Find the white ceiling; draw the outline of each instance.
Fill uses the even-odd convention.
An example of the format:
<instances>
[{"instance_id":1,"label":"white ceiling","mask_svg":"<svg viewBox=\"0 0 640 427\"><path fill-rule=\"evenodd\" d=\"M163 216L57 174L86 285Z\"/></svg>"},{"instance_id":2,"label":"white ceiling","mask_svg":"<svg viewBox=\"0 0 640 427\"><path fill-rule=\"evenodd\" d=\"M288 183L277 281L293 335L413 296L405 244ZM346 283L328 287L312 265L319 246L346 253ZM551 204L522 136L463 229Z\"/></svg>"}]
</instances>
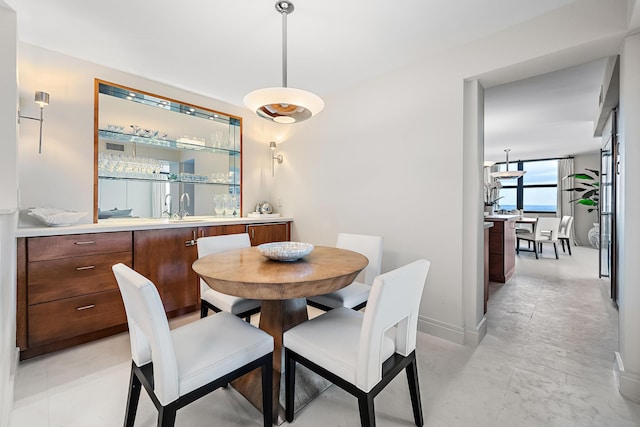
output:
<instances>
[{"instance_id":1,"label":"white ceiling","mask_svg":"<svg viewBox=\"0 0 640 427\"><path fill-rule=\"evenodd\" d=\"M511 149L510 160L560 157L598 150L601 144L601 138L594 138L594 123L597 119L599 92L604 77L605 59L487 89L485 93L485 160L494 162L505 161L504 149Z\"/></svg>"},{"instance_id":2,"label":"white ceiling","mask_svg":"<svg viewBox=\"0 0 640 427\"><path fill-rule=\"evenodd\" d=\"M281 85L281 17L275 10L275 0L185 0L177 1L139 0L113 0L106 2L79 0L5 0L18 14L18 37L21 41L158 81L241 106L244 95L253 89ZM372 0L293 0L295 11L288 17L288 85L312 91L323 96L428 56L508 28L569 4L575 0L406 0L399 2ZM485 144L487 160L503 161L503 148L512 148L511 159L539 157L539 152L549 152L548 156L565 155L597 148L585 135L593 127L595 101L602 75L602 64L591 64L493 88L487 91L486 104L487 132Z\"/></svg>"},{"instance_id":3,"label":"white ceiling","mask_svg":"<svg viewBox=\"0 0 640 427\"><path fill-rule=\"evenodd\" d=\"M113 0L107 1L67 0L4 0L17 11L19 37L22 41L145 77L241 106L244 95L254 89L281 85L281 16L275 9L275 0L180 0ZM292 0L296 10L288 17L288 85L312 91L322 96L430 55L513 26L568 4L574 0L404 0L400 2L373 0Z\"/></svg>"}]
</instances>

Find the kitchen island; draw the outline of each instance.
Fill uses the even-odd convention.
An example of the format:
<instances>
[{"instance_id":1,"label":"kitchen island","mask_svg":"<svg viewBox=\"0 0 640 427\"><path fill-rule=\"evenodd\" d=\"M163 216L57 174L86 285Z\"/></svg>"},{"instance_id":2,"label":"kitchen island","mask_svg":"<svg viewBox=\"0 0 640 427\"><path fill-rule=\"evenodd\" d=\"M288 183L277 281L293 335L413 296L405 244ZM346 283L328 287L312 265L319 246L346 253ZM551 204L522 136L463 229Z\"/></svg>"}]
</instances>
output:
<instances>
[{"instance_id":1,"label":"kitchen island","mask_svg":"<svg viewBox=\"0 0 640 427\"><path fill-rule=\"evenodd\" d=\"M515 230L516 220L520 217L517 215L493 215L484 217L485 221L492 222L494 226L489 229L489 281L505 283L511 278L515 271Z\"/></svg>"}]
</instances>

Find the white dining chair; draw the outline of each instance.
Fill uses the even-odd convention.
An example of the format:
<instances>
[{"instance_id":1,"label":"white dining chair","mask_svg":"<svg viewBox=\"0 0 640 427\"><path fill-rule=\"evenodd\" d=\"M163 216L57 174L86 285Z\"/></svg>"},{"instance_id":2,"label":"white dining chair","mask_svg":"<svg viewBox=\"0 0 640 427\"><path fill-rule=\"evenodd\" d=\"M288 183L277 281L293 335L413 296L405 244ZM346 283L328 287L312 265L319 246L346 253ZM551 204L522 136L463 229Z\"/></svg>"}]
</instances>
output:
<instances>
[{"instance_id":1,"label":"white dining chair","mask_svg":"<svg viewBox=\"0 0 640 427\"><path fill-rule=\"evenodd\" d=\"M225 294L217 291L208 286L204 280L200 278L201 304L201 317L206 317L209 309L217 313L223 311L228 312L250 321L250 316L260 312L261 304L260 300L242 298ZM198 258L224 251L251 247L250 239L248 233L235 234L205 237L198 238L197 242Z\"/></svg>"},{"instance_id":2,"label":"white dining chair","mask_svg":"<svg viewBox=\"0 0 640 427\"><path fill-rule=\"evenodd\" d=\"M301 364L357 397L362 427L375 427L374 397L401 371L406 370L415 424L422 427L423 423L416 359L416 341L419 306L430 264L427 260L419 260L376 277L372 286L367 307L364 313L343 307L339 307L292 328L284 333L283 342L285 349L285 414L287 422L292 422L294 417L295 373L296 363ZM386 333L394 328L395 335Z\"/></svg>"},{"instance_id":3,"label":"white dining chair","mask_svg":"<svg viewBox=\"0 0 640 427\"><path fill-rule=\"evenodd\" d=\"M229 313L223 313L198 320L170 331L165 312L158 291L152 282L127 266L121 263L112 267L123 299L129 330L132 358L129 392L126 406L124 427L133 427L142 385L158 410L157 426L162 427L174 426L177 410L257 368L261 368L262 382L263 423L265 427L272 425L272 388L274 340L272 336Z\"/></svg>"},{"instance_id":4,"label":"white dining chair","mask_svg":"<svg viewBox=\"0 0 640 427\"><path fill-rule=\"evenodd\" d=\"M375 236L355 234L340 233L337 240L336 247L341 249L345 249L360 253L368 259L368 264L353 283L337 291L322 295L307 297L307 303L311 306L326 311L339 307L346 307L357 311L366 306L372 282L376 276L380 274L382 260L383 238L379 236Z\"/></svg>"},{"instance_id":5,"label":"white dining chair","mask_svg":"<svg viewBox=\"0 0 640 427\"><path fill-rule=\"evenodd\" d=\"M558 239L561 244L563 252L565 252L565 242L570 256L572 255L571 248L572 231L573 227L574 217L572 216L563 216L559 226Z\"/></svg>"},{"instance_id":6,"label":"white dining chair","mask_svg":"<svg viewBox=\"0 0 640 427\"><path fill-rule=\"evenodd\" d=\"M536 222L532 233L520 233L516 234L516 251L518 255L520 252L520 241L523 240L533 243L534 251L536 259L539 259L539 252L542 253L542 244L553 244L556 258L558 260L558 254L557 247L560 218L554 217L539 217Z\"/></svg>"}]
</instances>

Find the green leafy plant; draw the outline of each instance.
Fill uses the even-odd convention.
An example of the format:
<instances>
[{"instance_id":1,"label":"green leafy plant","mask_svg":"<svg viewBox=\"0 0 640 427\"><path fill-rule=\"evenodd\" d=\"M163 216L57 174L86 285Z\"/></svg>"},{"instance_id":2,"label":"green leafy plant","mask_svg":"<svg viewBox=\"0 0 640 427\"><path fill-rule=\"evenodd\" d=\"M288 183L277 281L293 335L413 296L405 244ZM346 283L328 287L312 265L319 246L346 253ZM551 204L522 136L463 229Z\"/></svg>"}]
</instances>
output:
<instances>
[{"instance_id":1,"label":"green leafy plant","mask_svg":"<svg viewBox=\"0 0 640 427\"><path fill-rule=\"evenodd\" d=\"M588 212L598 211L599 201L599 191L600 187L599 176L599 171L591 169L585 169L592 174L584 173L576 173L568 175L567 178L573 177L577 181L574 188L567 189L563 190L575 193L578 197L570 201L570 202L586 206L588 207Z\"/></svg>"}]
</instances>

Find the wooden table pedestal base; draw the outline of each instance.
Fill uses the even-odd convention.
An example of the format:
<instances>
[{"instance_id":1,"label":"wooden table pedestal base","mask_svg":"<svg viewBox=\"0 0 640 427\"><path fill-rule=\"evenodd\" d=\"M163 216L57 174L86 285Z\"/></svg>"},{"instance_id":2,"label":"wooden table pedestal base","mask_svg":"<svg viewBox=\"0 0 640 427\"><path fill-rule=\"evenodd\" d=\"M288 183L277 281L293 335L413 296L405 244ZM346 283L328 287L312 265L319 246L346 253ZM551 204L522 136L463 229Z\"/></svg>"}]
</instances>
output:
<instances>
[{"instance_id":1,"label":"wooden table pedestal base","mask_svg":"<svg viewBox=\"0 0 640 427\"><path fill-rule=\"evenodd\" d=\"M284 353L282 345L282 337L284 332L308 319L306 298L283 300L263 300L260 316L260 328L274 337L273 380L274 424L279 425L284 421ZM300 365L296 368L296 394L294 404L295 411L297 411L329 387L331 383ZM260 370L258 369L233 382L232 386L244 396L257 408L262 411L262 399Z\"/></svg>"}]
</instances>

